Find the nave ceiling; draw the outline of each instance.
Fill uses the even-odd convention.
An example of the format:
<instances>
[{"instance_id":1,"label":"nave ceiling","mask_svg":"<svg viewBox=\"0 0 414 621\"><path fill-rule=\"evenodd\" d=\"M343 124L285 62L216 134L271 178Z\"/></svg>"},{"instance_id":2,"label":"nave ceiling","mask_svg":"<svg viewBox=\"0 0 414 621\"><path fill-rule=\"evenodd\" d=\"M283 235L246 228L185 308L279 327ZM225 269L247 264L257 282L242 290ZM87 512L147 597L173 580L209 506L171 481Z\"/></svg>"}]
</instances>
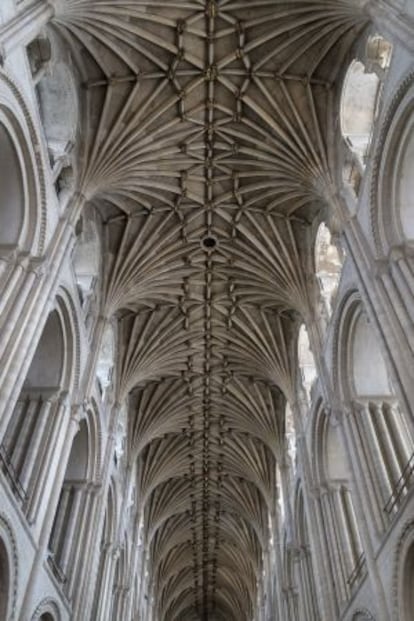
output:
<instances>
[{"instance_id":1,"label":"nave ceiling","mask_svg":"<svg viewBox=\"0 0 414 621\"><path fill-rule=\"evenodd\" d=\"M312 274L315 224L324 218L337 192L332 164L338 77L350 49L368 23L362 2L354 0L256 0L187 1L59 0L51 29L70 51L79 81L80 127L75 173L77 189L101 214L105 236L104 283L105 315L119 318L117 383L117 401L129 400L128 457L137 462L138 494L156 599L156 615L160 621L208 619L246 621L253 617L265 550L270 542L269 519L276 512L276 464L284 455L286 401L294 403L297 383L296 342L300 322L312 318L315 295Z\"/></svg>"}]
</instances>

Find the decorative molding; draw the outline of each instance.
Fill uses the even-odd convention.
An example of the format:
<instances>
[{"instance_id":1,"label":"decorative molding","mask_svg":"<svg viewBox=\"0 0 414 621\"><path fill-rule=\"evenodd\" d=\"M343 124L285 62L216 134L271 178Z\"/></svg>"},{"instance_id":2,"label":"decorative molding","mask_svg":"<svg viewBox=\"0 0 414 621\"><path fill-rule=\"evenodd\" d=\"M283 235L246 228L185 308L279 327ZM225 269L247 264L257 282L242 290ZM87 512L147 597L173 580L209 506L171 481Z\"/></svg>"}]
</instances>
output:
<instances>
[{"instance_id":1,"label":"decorative molding","mask_svg":"<svg viewBox=\"0 0 414 621\"><path fill-rule=\"evenodd\" d=\"M35 610L31 618L31 621L36 621L40 618L42 614L46 613L50 613L53 617L53 621L60 621L61 617L60 610L58 605L52 597L45 597L38 605Z\"/></svg>"},{"instance_id":2,"label":"decorative molding","mask_svg":"<svg viewBox=\"0 0 414 621\"><path fill-rule=\"evenodd\" d=\"M403 527L394 552L394 566L392 578L392 616L395 621L402 621L400 613L402 602L402 581L404 570L406 553L409 548L414 542L414 518L406 521Z\"/></svg>"},{"instance_id":3,"label":"decorative molding","mask_svg":"<svg viewBox=\"0 0 414 621\"><path fill-rule=\"evenodd\" d=\"M38 187L40 198L40 218L37 251L32 254L42 255L45 249L47 222L47 203L46 182L44 164L42 156L42 146L38 135L28 106L18 87L14 82L4 71L0 70L0 79L11 92L19 107L23 115L32 143L32 160L34 157L34 167L37 174L34 178L35 185ZM10 109L10 112L15 116L15 110Z\"/></svg>"},{"instance_id":4,"label":"decorative molding","mask_svg":"<svg viewBox=\"0 0 414 621\"><path fill-rule=\"evenodd\" d=\"M7 621L12 621L15 619L17 604L18 583L19 571L19 561L17 545L13 530L9 520L4 513L0 513L0 536L11 554L10 563L10 577L12 585L11 586L11 600L9 603L10 614Z\"/></svg>"},{"instance_id":5,"label":"decorative molding","mask_svg":"<svg viewBox=\"0 0 414 621\"><path fill-rule=\"evenodd\" d=\"M410 72L400 84L387 108L378 138L377 138L373 155L371 168L370 207L370 217L371 229L377 254L382 257L384 250L380 232L379 220L382 216L381 211L379 208L380 203L379 198L381 189L379 187L381 165L387 155L384 150L391 126L393 122L398 109L407 93L414 83L414 72Z\"/></svg>"}]
</instances>

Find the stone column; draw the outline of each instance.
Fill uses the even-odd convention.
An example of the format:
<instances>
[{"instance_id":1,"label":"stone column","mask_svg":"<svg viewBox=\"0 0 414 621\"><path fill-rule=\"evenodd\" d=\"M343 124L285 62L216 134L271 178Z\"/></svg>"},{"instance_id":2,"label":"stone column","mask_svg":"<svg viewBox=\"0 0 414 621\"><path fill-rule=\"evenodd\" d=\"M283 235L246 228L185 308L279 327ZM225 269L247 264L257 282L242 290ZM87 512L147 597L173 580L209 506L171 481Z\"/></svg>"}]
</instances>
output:
<instances>
[{"instance_id":1,"label":"stone column","mask_svg":"<svg viewBox=\"0 0 414 621\"><path fill-rule=\"evenodd\" d=\"M52 240L49 245L48 256L39 264L39 259L32 259L26 292L19 297L20 302L10 310L8 323L13 326L13 330L0 338L0 349L4 352L0 359L0 439L2 438L15 404L17 400L35 352L46 320L53 303L56 289L58 285L62 266L72 248L74 237L74 225L85 199L82 195L77 194L72 197L71 203L67 208L65 216L59 221Z\"/></svg>"},{"instance_id":2,"label":"stone column","mask_svg":"<svg viewBox=\"0 0 414 621\"><path fill-rule=\"evenodd\" d=\"M61 426L61 431L59 440L54 447L54 456L56 463L51 466L51 471L54 475L51 484L51 491L50 495L43 496L44 500L44 518L40 520L40 525L37 549L33 564L30 570L28 580L26 585L22 585L22 590L24 595L18 621L26 621L31 618L36 588L36 583L40 568L44 561L47 553L50 536L55 517L59 499L62 488L67 465L74 438L79 429L79 407L75 407L71 412L67 411L64 422Z\"/></svg>"},{"instance_id":3,"label":"stone column","mask_svg":"<svg viewBox=\"0 0 414 621\"><path fill-rule=\"evenodd\" d=\"M381 505L379 506L379 510L383 515L383 510L386 503L392 492L392 487L389 478L389 474L387 468L386 468L382 449L379 443L377 431L372 419L372 413L367 402L360 411L365 429L365 436L367 443L371 448L371 453L373 461L374 472L378 473L378 487L382 492Z\"/></svg>"},{"instance_id":4,"label":"stone column","mask_svg":"<svg viewBox=\"0 0 414 621\"><path fill-rule=\"evenodd\" d=\"M115 431L117 427L119 414L121 406L118 402L112 408L110 417L107 441L103 455L103 470L101 474L101 482L95 514L95 532L101 534L103 528L105 516L105 512L111 473L113 461L112 457L115 445ZM90 578L89 583L84 583L81 588L81 592L78 597L73 610L75 616L82 613L86 619L90 618L94 604L94 596L99 566L100 550L100 536L95 538L90 560L89 576ZM101 619L99 611L101 608L101 603L99 603L99 609L96 613L96 618Z\"/></svg>"},{"instance_id":5,"label":"stone column","mask_svg":"<svg viewBox=\"0 0 414 621\"><path fill-rule=\"evenodd\" d=\"M381 340L384 356L387 362L393 384L403 408L410 416L414 425L414 411L412 407L414 400L414 371L412 363L412 350L406 344L413 341L412 326L407 334L406 327L413 322L408 318L401 322L396 313L394 300L383 281L383 275L387 273L387 262L375 260L372 253L369 242L355 218L350 218L346 213L347 209L342 202L338 208L342 213L342 217L347 220L344 230L344 237L349 255L351 259L359 281L361 294L364 300L366 309L372 321Z\"/></svg>"},{"instance_id":6,"label":"stone column","mask_svg":"<svg viewBox=\"0 0 414 621\"><path fill-rule=\"evenodd\" d=\"M38 405L38 409L34 428L32 431L30 441L30 447L23 464L20 474L20 480L23 488L29 491L29 482L35 480L39 473L40 467L34 467L40 456L41 451L41 447L45 439L46 430L51 421L50 417L53 401L51 397L45 400L40 397L40 402ZM23 424L27 424L26 420Z\"/></svg>"},{"instance_id":7,"label":"stone column","mask_svg":"<svg viewBox=\"0 0 414 621\"><path fill-rule=\"evenodd\" d=\"M60 462L59 447L67 440L63 436L65 428L67 424L67 412L69 409L69 398L68 393L62 392L54 404L53 410L48 414L53 423L46 437L44 437L44 444L38 473L35 481L33 485L30 501L27 507L27 516L30 523L37 522L37 526L40 528L48 501L50 495L53 494L53 484L52 479L56 471L53 467L53 461L56 465Z\"/></svg>"},{"instance_id":8,"label":"stone column","mask_svg":"<svg viewBox=\"0 0 414 621\"><path fill-rule=\"evenodd\" d=\"M317 586L321 613L324 621L329 621L337 617L337 604L332 579L331 569L329 565L329 553L326 543L326 527L323 512L323 500L316 491L312 479L310 461L305 436L303 432L303 423L305 407L304 402L294 402L291 406L296 434L300 473L303 486L303 495L306 514L308 518L310 543L314 551L315 557L315 566L320 570L320 579Z\"/></svg>"},{"instance_id":9,"label":"stone column","mask_svg":"<svg viewBox=\"0 0 414 621\"><path fill-rule=\"evenodd\" d=\"M368 527L369 515L364 510L364 504L362 500L360 488L356 483L358 476L356 461L350 448L352 440L346 432L346 428L343 424L343 418L341 410L335 413L339 429L346 452L351 475L350 480L350 484L355 504L353 509L356 513L353 519L356 528L358 528L358 535L360 538L360 545L363 549L369 575L372 582L374 592L379 603L378 610L379 608L378 621L386 621L390 618L384 587L379 573L371 535L369 525Z\"/></svg>"},{"instance_id":10,"label":"stone column","mask_svg":"<svg viewBox=\"0 0 414 621\"><path fill-rule=\"evenodd\" d=\"M364 409L341 405L343 428L341 432L345 437L345 444L348 448L348 462L353 465L355 476L355 486L358 495L361 500L361 510L367 517L367 522L371 535L377 538L379 533L383 532L385 525L382 494L380 493L378 472L371 455L370 439L366 433L361 418L364 414Z\"/></svg>"},{"instance_id":11,"label":"stone column","mask_svg":"<svg viewBox=\"0 0 414 621\"><path fill-rule=\"evenodd\" d=\"M83 590L80 585L91 584L90 567L95 545L100 542L100 533L97 535L96 526L96 515L99 505L98 491L100 490L100 486L89 484L82 492L83 498L78 523L79 533L76 540L72 564L67 591L68 596L72 603L72 611L77 610L82 599Z\"/></svg>"}]
</instances>

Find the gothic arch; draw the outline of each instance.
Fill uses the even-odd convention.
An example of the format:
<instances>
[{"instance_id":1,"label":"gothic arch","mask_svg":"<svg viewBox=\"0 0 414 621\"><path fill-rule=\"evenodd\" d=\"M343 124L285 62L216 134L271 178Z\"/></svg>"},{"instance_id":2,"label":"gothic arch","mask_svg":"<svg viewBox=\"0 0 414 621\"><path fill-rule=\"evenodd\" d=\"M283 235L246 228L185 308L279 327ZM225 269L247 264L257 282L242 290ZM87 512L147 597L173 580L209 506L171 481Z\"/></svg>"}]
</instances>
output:
<instances>
[{"instance_id":1,"label":"gothic arch","mask_svg":"<svg viewBox=\"0 0 414 621\"><path fill-rule=\"evenodd\" d=\"M12 172L4 185L8 186L9 198L14 197L13 212L20 211L18 218L8 223L13 229L12 242L20 251L27 252L35 256L43 255L46 240L47 220L45 178L45 169L41 154L40 141L28 107L20 91L8 76L0 71L0 140L3 152L9 152L19 168ZM6 243L0 237L0 245Z\"/></svg>"}]
</instances>

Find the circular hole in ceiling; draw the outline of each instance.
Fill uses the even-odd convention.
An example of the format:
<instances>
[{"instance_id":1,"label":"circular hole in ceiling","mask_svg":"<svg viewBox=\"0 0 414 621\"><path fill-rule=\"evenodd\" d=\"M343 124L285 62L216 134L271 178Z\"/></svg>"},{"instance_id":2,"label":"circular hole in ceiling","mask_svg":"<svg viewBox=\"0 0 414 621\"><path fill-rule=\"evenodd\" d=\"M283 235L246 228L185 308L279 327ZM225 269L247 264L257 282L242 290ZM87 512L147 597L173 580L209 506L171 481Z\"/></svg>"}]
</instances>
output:
<instances>
[{"instance_id":1,"label":"circular hole in ceiling","mask_svg":"<svg viewBox=\"0 0 414 621\"><path fill-rule=\"evenodd\" d=\"M217 240L214 236L208 235L202 239L202 247L203 245L204 249L210 251L215 249L217 245Z\"/></svg>"}]
</instances>

